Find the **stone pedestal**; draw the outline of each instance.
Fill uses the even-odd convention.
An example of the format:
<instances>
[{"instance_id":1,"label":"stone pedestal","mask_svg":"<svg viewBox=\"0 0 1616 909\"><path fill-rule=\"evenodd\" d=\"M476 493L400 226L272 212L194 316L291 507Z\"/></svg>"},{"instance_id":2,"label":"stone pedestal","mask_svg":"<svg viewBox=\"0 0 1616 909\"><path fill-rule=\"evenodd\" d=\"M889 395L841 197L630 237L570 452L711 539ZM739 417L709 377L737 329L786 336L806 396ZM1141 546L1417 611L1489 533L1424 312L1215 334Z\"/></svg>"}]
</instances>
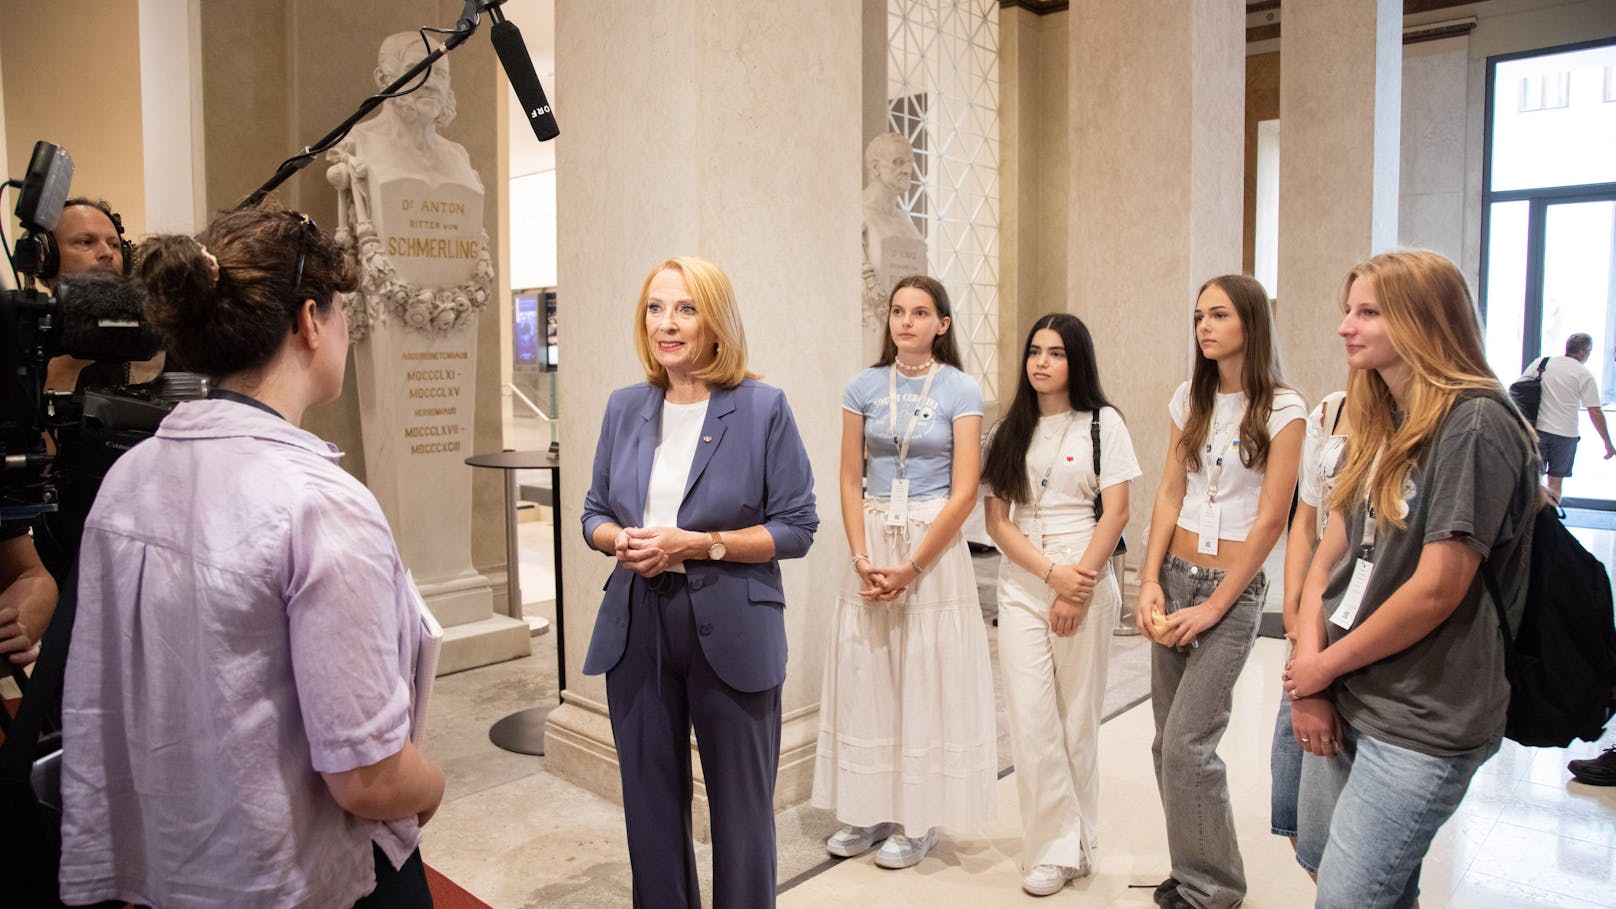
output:
<instances>
[{"instance_id":1,"label":"stone pedestal","mask_svg":"<svg viewBox=\"0 0 1616 909\"><path fill-rule=\"evenodd\" d=\"M1288 380L1299 388L1310 403L1345 385L1345 355L1335 331L1340 321L1339 298L1343 278L1354 264L1397 244L1403 4L1397 0L1344 0L1334 3L1297 3L1284 8L1281 61L1278 288L1277 326Z\"/></svg>"},{"instance_id":2,"label":"stone pedestal","mask_svg":"<svg viewBox=\"0 0 1616 909\"><path fill-rule=\"evenodd\" d=\"M1166 405L1175 387L1190 375L1192 313L1197 289L1209 277L1241 270L1244 17L1242 5L1210 0L1140 0L1128 3L1092 2L1073 4L1070 15L1070 155L1069 306L1092 330L1106 394L1125 414L1143 474L1130 491L1129 562L1137 568L1168 442Z\"/></svg>"},{"instance_id":3,"label":"stone pedestal","mask_svg":"<svg viewBox=\"0 0 1616 909\"><path fill-rule=\"evenodd\" d=\"M558 146L558 173L586 175L558 182L558 301L566 367L558 376L564 462L593 464L597 428L610 390L644 379L634 352L634 304L649 269L672 254L696 254L715 260L732 278L747 333L751 368L787 393L813 466L821 525L808 557L783 563L790 658L782 698L784 717L777 796L780 805L801 802L810 792L826 625L848 558L837 493L841 388L860 367L861 203L860 0L792 0L771 4L766 16L745 0L674 0L654 6L561 2L556 9L557 71L566 73L567 133ZM611 559L588 548L579 530L580 506L591 476L584 468L563 474L560 507L569 656L564 704L549 716L546 768L595 791L616 798L619 783L602 677L580 675ZM814 141L798 141L809 121Z\"/></svg>"}]
</instances>

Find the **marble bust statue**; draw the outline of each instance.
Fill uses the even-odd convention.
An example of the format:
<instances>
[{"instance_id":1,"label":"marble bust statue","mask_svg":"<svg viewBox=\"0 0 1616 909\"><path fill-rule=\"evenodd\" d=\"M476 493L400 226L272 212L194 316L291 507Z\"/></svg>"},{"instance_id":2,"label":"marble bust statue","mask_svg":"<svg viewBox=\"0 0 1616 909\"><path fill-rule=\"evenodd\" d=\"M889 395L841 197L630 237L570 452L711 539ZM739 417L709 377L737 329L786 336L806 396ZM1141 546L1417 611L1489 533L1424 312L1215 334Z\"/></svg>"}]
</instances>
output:
<instances>
[{"instance_id":1,"label":"marble bust statue","mask_svg":"<svg viewBox=\"0 0 1616 909\"><path fill-rule=\"evenodd\" d=\"M361 292L345 301L356 340L364 338L371 322L395 316L413 329L447 331L463 326L485 305L493 287L493 273L482 218L484 187L463 146L439 134L456 116L448 59L437 60L413 92L386 100L372 117L358 124L327 156L334 162L325 175L339 195L337 241L355 246L363 275ZM382 40L374 77L379 88L389 84L425 57L429 51L416 32L399 32Z\"/></svg>"},{"instance_id":2,"label":"marble bust statue","mask_svg":"<svg viewBox=\"0 0 1616 909\"><path fill-rule=\"evenodd\" d=\"M915 170L914 154L908 140L898 133L890 132L874 137L865 150L866 186L863 195L863 310L867 327L884 326L887 297L893 284L902 277L927 272L926 243L901 200L911 187Z\"/></svg>"}]
</instances>

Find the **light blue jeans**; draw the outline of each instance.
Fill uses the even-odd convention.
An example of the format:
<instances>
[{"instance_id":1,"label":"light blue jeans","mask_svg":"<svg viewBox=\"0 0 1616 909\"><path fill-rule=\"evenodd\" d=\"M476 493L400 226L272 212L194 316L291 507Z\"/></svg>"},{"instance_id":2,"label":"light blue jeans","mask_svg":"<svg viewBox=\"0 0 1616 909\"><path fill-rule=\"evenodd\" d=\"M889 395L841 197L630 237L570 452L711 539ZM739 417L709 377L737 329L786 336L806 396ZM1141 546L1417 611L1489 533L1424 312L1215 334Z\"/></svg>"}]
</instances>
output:
<instances>
[{"instance_id":1,"label":"light blue jeans","mask_svg":"<svg viewBox=\"0 0 1616 909\"><path fill-rule=\"evenodd\" d=\"M1305 753L1299 796L1298 862L1318 875L1317 909L1401 909L1412 906L1418 896L1422 862L1438 829L1449 819L1464 796L1476 769L1499 749L1498 739L1457 756L1430 755L1393 745L1359 732L1344 723L1337 755L1328 759ZM1305 856L1322 855L1316 867L1309 867Z\"/></svg>"},{"instance_id":2,"label":"light blue jeans","mask_svg":"<svg viewBox=\"0 0 1616 909\"><path fill-rule=\"evenodd\" d=\"M1270 759L1271 779L1271 832L1277 836L1297 837L1297 802L1303 753L1295 738L1291 715L1290 698L1282 692L1279 697L1279 705L1272 738Z\"/></svg>"}]
</instances>

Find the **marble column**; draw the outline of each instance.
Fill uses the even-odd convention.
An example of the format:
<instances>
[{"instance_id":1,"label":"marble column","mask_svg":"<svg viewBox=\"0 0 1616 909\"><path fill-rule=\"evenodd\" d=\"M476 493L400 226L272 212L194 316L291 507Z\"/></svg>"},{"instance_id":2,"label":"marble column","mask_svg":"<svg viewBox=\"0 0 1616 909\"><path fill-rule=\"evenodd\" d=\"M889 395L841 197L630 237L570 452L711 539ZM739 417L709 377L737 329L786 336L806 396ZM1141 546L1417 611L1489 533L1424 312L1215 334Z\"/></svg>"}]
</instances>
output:
<instances>
[{"instance_id":1,"label":"marble column","mask_svg":"<svg viewBox=\"0 0 1616 909\"><path fill-rule=\"evenodd\" d=\"M1397 244L1403 5L1399 0L1343 0L1333 3L1299 3L1285 6L1282 26L1278 251L1277 324L1287 378L1311 402L1344 385L1346 369L1337 330L1341 282L1352 265Z\"/></svg>"},{"instance_id":2,"label":"marble column","mask_svg":"<svg viewBox=\"0 0 1616 909\"><path fill-rule=\"evenodd\" d=\"M1023 343L1028 330L1041 314L1066 308L1067 289L1069 174L1068 141L1069 11L1040 14L1021 7L1007 6L1000 9L1000 160L999 415L1007 411L1021 376Z\"/></svg>"},{"instance_id":3,"label":"marble column","mask_svg":"<svg viewBox=\"0 0 1616 909\"><path fill-rule=\"evenodd\" d=\"M643 381L633 343L635 302L648 269L673 254L702 255L722 265L733 280L746 328L752 368L788 395L812 460L821 524L809 557L784 563L790 660L783 695L784 726L777 803L802 802L810 792L826 625L847 557L836 492L841 388L859 367L862 10L860 0L783 0L762 13L748 0L674 0L650 6L624 0L559 0L556 11L557 75L568 85L558 153L558 267L562 473L559 499L568 659L564 704L549 717L546 768L597 792L619 798L619 779L602 677L580 674L611 560L586 546L578 523L602 412L611 389Z\"/></svg>"},{"instance_id":4,"label":"marble column","mask_svg":"<svg viewBox=\"0 0 1616 909\"><path fill-rule=\"evenodd\" d=\"M1175 387L1189 376L1191 316L1197 289L1209 277L1241 270L1244 16L1241 5L1217 0L1140 0L1126 4L1100 0L1078 0L1070 9L1070 202L1068 308L1091 327L1106 393L1124 413L1144 476L1131 485L1128 564L1136 571L1169 439L1166 406Z\"/></svg>"}]
</instances>

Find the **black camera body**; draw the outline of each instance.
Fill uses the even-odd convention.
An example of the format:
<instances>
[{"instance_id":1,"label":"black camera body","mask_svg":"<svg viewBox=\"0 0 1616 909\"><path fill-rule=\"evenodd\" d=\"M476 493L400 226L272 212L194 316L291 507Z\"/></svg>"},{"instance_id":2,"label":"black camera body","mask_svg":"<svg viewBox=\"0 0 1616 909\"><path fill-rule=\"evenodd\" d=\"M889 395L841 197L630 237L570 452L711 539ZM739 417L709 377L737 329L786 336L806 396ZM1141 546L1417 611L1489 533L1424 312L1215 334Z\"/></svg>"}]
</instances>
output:
<instances>
[{"instance_id":1,"label":"black camera body","mask_svg":"<svg viewBox=\"0 0 1616 909\"><path fill-rule=\"evenodd\" d=\"M0 292L0 520L9 523L54 515L40 526L64 531L62 546L70 558L101 477L121 453L153 433L158 423L179 401L206 397L207 380L190 374L168 373L145 385L86 389L81 393L46 390L50 360L62 356L107 363L151 360L162 346L144 317L145 288L138 280L120 275L95 273L59 278L50 292L32 286L39 271L41 240L58 222L72 172L71 156L54 144L38 142L26 178L8 183L20 188L16 215L28 232L17 243L10 260L25 289Z\"/></svg>"}]
</instances>

